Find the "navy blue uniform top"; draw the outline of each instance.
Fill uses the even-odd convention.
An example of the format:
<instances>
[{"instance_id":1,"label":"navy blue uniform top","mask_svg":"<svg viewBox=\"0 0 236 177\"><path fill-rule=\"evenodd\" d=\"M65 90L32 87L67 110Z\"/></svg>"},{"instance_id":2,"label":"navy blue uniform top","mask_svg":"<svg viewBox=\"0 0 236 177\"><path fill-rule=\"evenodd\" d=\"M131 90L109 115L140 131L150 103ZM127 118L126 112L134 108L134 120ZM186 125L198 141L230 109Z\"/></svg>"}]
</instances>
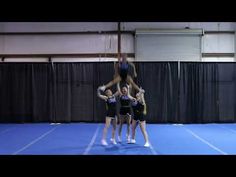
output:
<instances>
[{"instance_id":1,"label":"navy blue uniform top","mask_svg":"<svg viewBox=\"0 0 236 177\"><path fill-rule=\"evenodd\" d=\"M133 101L132 104L132 106L134 114L139 115L139 114L143 114L144 110L144 105L138 101Z\"/></svg>"},{"instance_id":2,"label":"navy blue uniform top","mask_svg":"<svg viewBox=\"0 0 236 177\"><path fill-rule=\"evenodd\" d=\"M119 65L119 75L121 76L122 80L125 80L127 78L129 65L128 62L120 62Z\"/></svg>"},{"instance_id":3,"label":"navy blue uniform top","mask_svg":"<svg viewBox=\"0 0 236 177\"><path fill-rule=\"evenodd\" d=\"M130 98L126 95L121 95L120 98L121 107L130 107Z\"/></svg>"},{"instance_id":4,"label":"navy blue uniform top","mask_svg":"<svg viewBox=\"0 0 236 177\"><path fill-rule=\"evenodd\" d=\"M120 105L121 103L120 111L120 115L128 115L126 114L130 115L131 114L130 99L127 95L121 95L120 98Z\"/></svg>"},{"instance_id":5,"label":"navy blue uniform top","mask_svg":"<svg viewBox=\"0 0 236 177\"><path fill-rule=\"evenodd\" d=\"M115 111L116 109L116 99L114 95L110 96L112 97L108 97L107 102L106 100L107 111Z\"/></svg>"}]
</instances>

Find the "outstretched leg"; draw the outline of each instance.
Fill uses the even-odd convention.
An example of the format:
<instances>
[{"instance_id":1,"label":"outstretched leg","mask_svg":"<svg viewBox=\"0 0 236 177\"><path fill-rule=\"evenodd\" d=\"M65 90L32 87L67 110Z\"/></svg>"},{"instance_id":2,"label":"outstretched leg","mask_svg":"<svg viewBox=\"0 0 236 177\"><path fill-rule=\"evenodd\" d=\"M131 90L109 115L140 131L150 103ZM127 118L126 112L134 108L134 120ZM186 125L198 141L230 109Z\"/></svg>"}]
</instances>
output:
<instances>
[{"instance_id":1,"label":"outstretched leg","mask_svg":"<svg viewBox=\"0 0 236 177\"><path fill-rule=\"evenodd\" d=\"M129 75L128 74L126 81L127 83L132 85L134 89L138 90L136 91L141 91L141 90L134 82L131 76Z\"/></svg>"},{"instance_id":2,"label":"outstretched leg","mask_svg":"<svg viewBox=\"0 0 236 177\"><path fill-rule=\"evenodd\" d=\"M117 76L111 81L107 84L101 87L101 90L104 91L105 91L105 89L110 87L114 85L115 84L116 84L121 81L121 77L119 75Z\"/></svg>"}]
</instances>

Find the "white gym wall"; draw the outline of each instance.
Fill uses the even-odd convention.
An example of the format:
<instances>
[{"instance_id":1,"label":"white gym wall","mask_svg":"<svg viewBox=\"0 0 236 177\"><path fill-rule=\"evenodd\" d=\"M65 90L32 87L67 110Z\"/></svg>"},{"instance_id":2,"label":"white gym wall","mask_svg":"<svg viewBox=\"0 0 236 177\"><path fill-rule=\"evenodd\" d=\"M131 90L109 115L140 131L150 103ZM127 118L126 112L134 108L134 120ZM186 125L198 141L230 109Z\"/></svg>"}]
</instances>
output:
<instances>
[{"instance_id":1,"label":"white gym wall","mask_svg":"<svg viewBox=\"0 0 236 177\"><path fill-rule=\"evenodd\" d=\"M0 54L57 54L64 53L62 54L85 53L103 53L101 54L117 53L117 34L52 34L40 34L24 35L19 33L29 33L52 32L96 32L117 31L117 22L72 22L74 23L66 22L32 22L27 23L17 22L0 22ZM203 61L235 61L235 55L235 37L236 23L226 22L216 23L218 22L180 22L182 23L174 22L175 23L167 22L121 22L121 31L130 31L134 32L138 29L184 29L187 27L191 29L201 29L206 32L202 37L201 42L201 52L203 55L200 60ZM121 34L121 52L131 53L135 53L135 35L129 34ZM100 61L115 60L115 58L110 58L107 57L103 58L79 58L60 58L59 61ZM212 56L204 55L204 53L213 54ZM5 61L11 61L14 59L7 59ZM190 48L187 48L186 54L187 54ZM161 60L157 56L156 61ZM216 56L220 53L224 55ZM17 33L19 34L8 34L10 33ZM168 58L171 60L174 58ZM19 61L21 60L17 59L15 60Z\"/></svg>"},{"instance_id":2,"label":"white gym wall","mask_svg":"<svg viewBox=\"0 0 236 177\"><path fill-rule=\"evenodd\" d=\"M201 43L203 32L202 30L180 29L182 30L176 29L170 29L154 30L149 29L147 30L136 30L135 43L135 54L136 60L141 61L157 61L155 60L162 61L201 61Z\"/></svg>"}]
</instances>

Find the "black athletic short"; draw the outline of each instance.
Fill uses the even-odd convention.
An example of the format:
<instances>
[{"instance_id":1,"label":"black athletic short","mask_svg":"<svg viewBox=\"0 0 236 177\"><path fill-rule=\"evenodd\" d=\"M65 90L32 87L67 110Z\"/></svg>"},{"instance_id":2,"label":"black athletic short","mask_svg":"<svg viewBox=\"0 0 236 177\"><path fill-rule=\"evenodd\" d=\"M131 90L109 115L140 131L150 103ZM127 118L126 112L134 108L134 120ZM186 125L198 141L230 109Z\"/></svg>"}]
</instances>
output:
<instances>
[{"instance_id":1,"label":"black athletic short","mask_svg":"<svg viewBox=\"0 0 236 177\"><path fill-rule=\"evenodd\" d=\"M115 119L116 115L116 110L107 110L106 116L109 117L114 117Z\"/></svg>"},{"instance_id":2,"label":"black athletic short","mask_svg":"<svg viewBox=\"0 0 236 177\"><path fill-rule=\"evenodd\" d=\"M121 107L120 110L120 115L131 115L131 108L129 107Z\"/></svg>"},{"instance_id":3,"label":"black athletic short","mask_svg":"<svg viewBox=\"0 0 236 177\"><path fill-rule=\"evenodd\" d=\"M134 115L133 119L137 121L145 121L145 117L143 113L139 114L141 113L136 114L138 113L134 113Z\"/></svg>"},{"instance_id":4,"label":"black athletic short","mask_svg":"<svg viewBox=\"0 0 236 177\"><path fill-rule=\"evenodd\" d=\"M121 68L119 74L122 80L122 81L126 81L128 73L128 70L122 69Z\"/></svg>"}]
</instances>

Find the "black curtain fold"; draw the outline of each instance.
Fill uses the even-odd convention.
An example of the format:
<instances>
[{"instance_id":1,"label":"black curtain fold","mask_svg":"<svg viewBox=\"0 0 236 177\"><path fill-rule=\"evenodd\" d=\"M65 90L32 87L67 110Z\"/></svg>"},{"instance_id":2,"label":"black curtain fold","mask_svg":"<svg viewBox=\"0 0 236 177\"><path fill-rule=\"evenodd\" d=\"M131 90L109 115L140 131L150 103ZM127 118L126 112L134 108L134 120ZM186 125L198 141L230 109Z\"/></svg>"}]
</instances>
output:
<instances>
[{"instance_id":1,"label":"black curtain fold","mask_svg":"<svg viewBox=\"0 0 236 177\"><path fill-rule=\"evenodd\" d=\"M219 88L219 99L218 103L219 107L219 122L236 122L236 113L235 115L236 109L236 81L235 77L236 71L236 64L234 63L218 63L219 71L219 82L218 80Z\"/></svg>"},{"instance_id":2,"label":"black curtain fold","mask_svg":"<svg viewBox=\"0 0 236 177\"><path fill-rule=\"evenodd\" d=\"M50 64L42 63L38 64L32 64L30 65L31 71L31 82L32 86L30 90L32 94L31 101L32 111L31 109L32 118L31 122L49 122L47 121L53 122L55 119L54 107L53 94L53 76L52 78L53 69L51 65ZM14 101L14 98L12 98L12 101Z\"/></svg>"},{"instance_id":3,"label":"black curtain fold","mask_svg":"<svg viewBox=\"0 0 236 177\"><path fill-rule=\"evenodd\" d=\"M181 63L180 91L180 102L179 106L180 114L179 121L181 122L190 123L194 122L195 123L200 123L205 122L203 123L218 121L219 119L219 110L218 103L219 97L218 99L219 86L218 81L219 77L218 73L218 65L215 63Z\"/></svg>"},{"instance_id":4,"label":"black curtain fold","mask_svg":"<svg viewBox=\"0 0 236 177\"><path fill-rule=\"evenodd\" d=\"M114 78L114 66L113 62L91 62L69 63L54 63L0 63L0 122L16 122L20 123L27 122L104 122L105 118L105 105L104 101L97 97L97 90L98 86L105 84ZM236 71L236 63L180 62L180 71L178 71L178 62L135 62L138 77L133 79L137 84L145 89L145 97L147 104L147 109L148 113L146 117L148 123L199 123L222 122L235 122L236 108L236 81L235 77ZM112 86L112 91L116 92L116 86Z\"/></svg>"},{"instance_id":5,"label":"black curtain fold","mask_svg":"<svg viewBox=\"0 0 236 177\"><path fill-rule=\"evenodd\" d=\"M176 121L177 117L176 111L177 113L178 93L178 89L176 86L178 83L178 69L176 61L172 63L164 62L157 63L155 62L150 62L146 63L142 62L137 64L137 71L138 75L137 80L138 85L143 87L145 91L145 96L147 107L147 113L148 113L146 117L148 122L158 122L156 123L172 122Z\"/></svg>"},{"instance_id":6,"label":"black curtain fold","mask_svg":"<svg viewBox=\"0 0 236 177\"><path fill-rule=\"evenodd\" d=\"M31 115L29 113L30 108L31 110L31 106L29 102L31 99L31 92L29 92L30 83L31 79L29 74L27 73L30 73L30 68L24 65L10 65L12 66L3 65L4 68L1 73L2 78L1 87L2 92L1 93L1 99L6 100L6 101L1 104L1 113L3 113L3 116L0 116L4 119L2 120L7 119L11 121L19 122L23 122L30 119ZM13 82L7 82L9 78ZM14 70L17 72L12 72L10 71ZM14 101L12 101L13 99L14 97Z\"/></svg>"},{"instance_id":7,"label":"black curtain fold","mask_svg":"<svg viewBox=\"0 0 236 177\"><path fill-rule=\"evenodd\" d=\"M93 82L94 86L92 94L93 94L93 105L94 121L97 122L104 122L105 118L105 110L106 112L105 106L105 102L99 98L97 96L97 89L99 86L107 84L107 83L113 79L114 79L114 73L115 75L114 68L114 63L108 62L104 63L98 63L94 64L94 78ZM116 91L116 85L115 85L110 88L114 94ZM117 109L118 111L118 108Z\"/></svg>"}]
</instances>

